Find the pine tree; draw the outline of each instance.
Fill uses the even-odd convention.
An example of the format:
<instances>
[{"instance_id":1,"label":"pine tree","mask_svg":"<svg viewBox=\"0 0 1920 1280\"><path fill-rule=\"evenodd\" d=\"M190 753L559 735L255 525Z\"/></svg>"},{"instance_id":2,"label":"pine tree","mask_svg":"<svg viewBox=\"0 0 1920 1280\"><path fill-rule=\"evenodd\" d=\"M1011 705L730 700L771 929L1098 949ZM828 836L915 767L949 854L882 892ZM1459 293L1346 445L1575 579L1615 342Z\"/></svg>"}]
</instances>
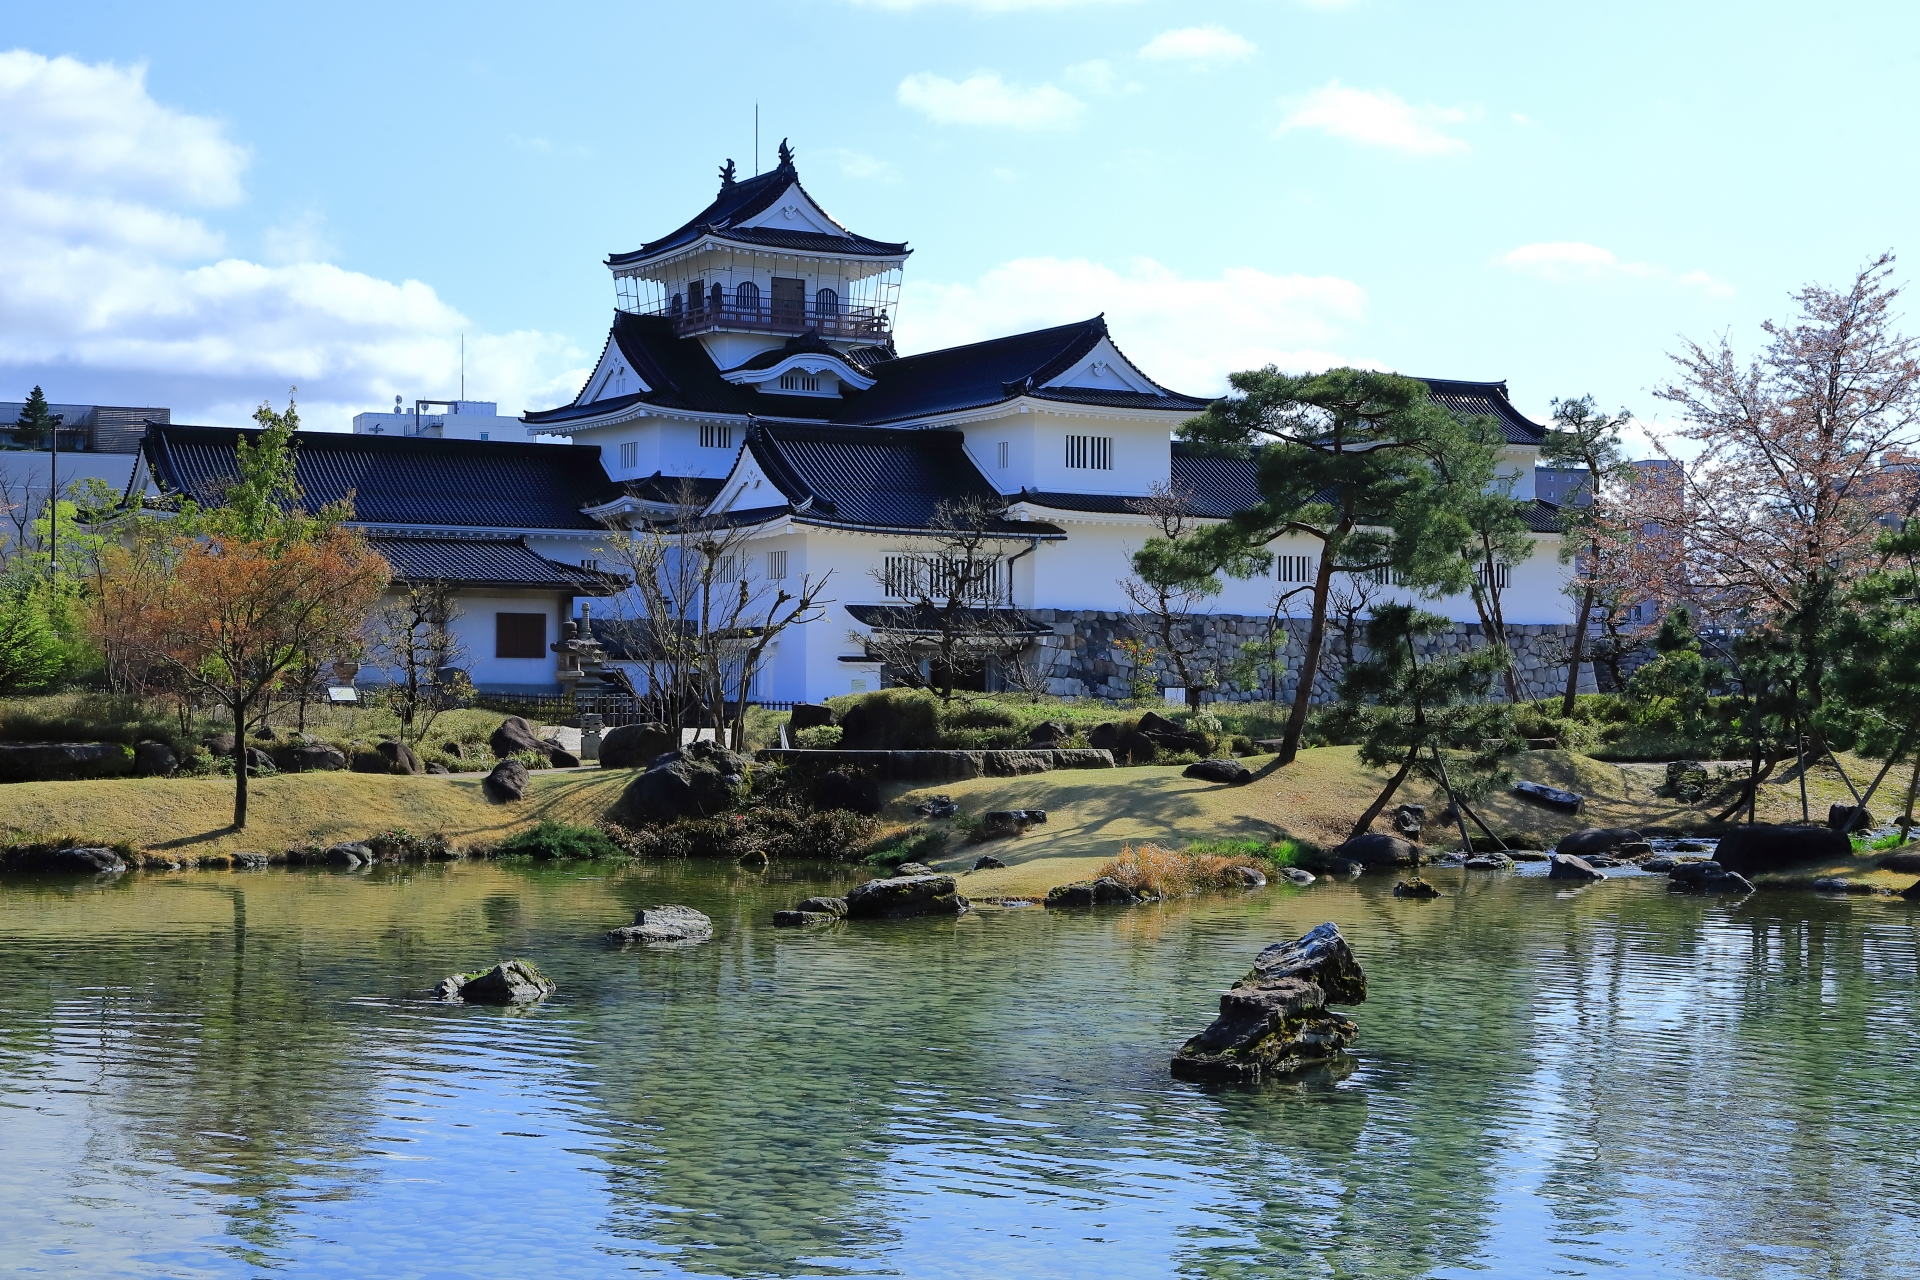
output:
<instances>
[{"instance_id":1,"label":"pine tree","mask_svg":"<svg viewBox=\"0 0 1920 1280\"><path fill-rule=\"evenodd\" d=\"M51 413L41 386L35 385L14 425L13 437L16 444L29 448L42 449L49 447L53 431L62 423L62 415Z\"/></svg>"}]
</instances>

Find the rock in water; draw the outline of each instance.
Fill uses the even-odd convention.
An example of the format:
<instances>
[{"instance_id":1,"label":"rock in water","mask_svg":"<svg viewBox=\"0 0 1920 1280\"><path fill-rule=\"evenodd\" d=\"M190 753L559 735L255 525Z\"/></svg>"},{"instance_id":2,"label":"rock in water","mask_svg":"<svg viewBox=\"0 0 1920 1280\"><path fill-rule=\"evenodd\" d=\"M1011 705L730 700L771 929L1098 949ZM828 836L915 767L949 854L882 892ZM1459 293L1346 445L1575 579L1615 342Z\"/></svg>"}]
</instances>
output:
<instances>
[{"instance_id":1,"label":"rock in water","mask_svg":"<svg viewBox=\"0 0 1920 1280\"><path fill-rule=\"evenodd\" d=\"M635 943L693 943L709 940L714 932L711 919L695 909L681 905L662 905L636 912L632 925L612 929L606 936L608 941L622 944Z\"/></svg>"},{"instance_id":2,"label":"rock in water","mask_svg":"<svg viewBox=\"0 0 1920 1280\"><path fill-rule=\"evenodd\" d=\"M1353 862L1367 868L1395 866L1417 866L1420 859L1420 847L1400 837L1370 832L1350 840L1333 849L1328 857L1334 862Z\"/></svg>"},{"instance_id":3,"label":"rock in water","mask_svg":"<svg viewBox=\"0 0 1920 1280\"><path fill-rule=\"evenodd\" d=\"M1585 882L1597 881L1605 878L1603 874L1583 858L1578 856L1556 853L1549 857L1548 879L1552 879Z\"/></svg>"},{"instance_id":4,"label":"rock in water","mask_svg":"<svg viewBox=\"0 0 1920 1280\"><path fill-rule=\"evenodd\" d=\"M497 963L493 968L475 973L451 975L436 986L431 994L442 1000L472 1003L505 1005L542 999L555 989L555 984L547 978L529 961L516 959Z\"/></svg>"},{"instance_id":5,"label":"rock in water","mask_svg":"<svg viewBox=\"0 0 1920 1280\"><path fill-rule=\"evenodd\" d=\"M1132 905L1144 900L1142 896L1113 877L1102 877L1095 880L1072 883L1051 888L1044 901L1044 906L1057 909L1093 907L1111 905Z\"/></svg>"},{"instance_id":6,"label":"rock in water","mask_svg":"<svg viewBox=\"0 0 1920 1280\"><path fill-rule=\"evenodd\" d=\"M1670 873L1669 889L1673 891L1695 893L1752 893L1754 886L1744 876L1727 870L1714 860L1675 864Z\"/></svg>"},{"instance_id":7,"label":"rock in water","mask_svg":"<svg viewBox=\"0 0 1920 1280\"><path fill-rule=\"evenodd\" d=\"M1852 846L1846 835L1823 826L1786 826L1766 824L1732 826L1720 839L1715 852L1715 861L1726 871L1749 875L1768 871L1810 860L1839 861L1852 857Z\"/></svg>"},{"instance_id":8,"label":"rock in water","mask_svg":"<svg viewBox=\"0 0 1920 1280\"><path fill-rule=\"evenodd\" d=\"M1312 873L1300 868L1286 868L1280 874L1290 882L1302 886L1313 884L1316 878Z\"/></svg>"},{"instance_id":9,"label":"rock in water","mask_svg":"<svg viewBox=\"0 0 1920 1280\"><path fill-rule=\"evenodd\" d=\"M1433 899L1443 895L1436 887L1418 876L1395 883L1393 890L1394 896L1421 899Z\"/></svg>"},{"instance_id":10,"label":"rock in water","mask_svg":"<svg viewBox=\"0 0 1920 1280\"><path fill-rule=\"evenodd\" d=\"M602 768L645 768L660 756L680 746L678 730L659 722L644 722L617 727L606 734L601 743L599 761Z\"/></svg>"},{"instance_id":11,"label":"rock in water","mask_svg":"<svg viewBox=\"0 0 1920 1280\"><path fill-rule=\"evenodd\" d=\"M970 910L970 902L957 891L957 881L953 875L936 874L871 880L854 888L847 895L847 916L857 919L892 918L926 915L960 915Z\"/></svg>"},{"instance_id":12,"label":"rock in water","mask_svg":"<svg viewBox=\"0 0 1920 1280\"><path fill-rule=\"evenodd\" d=\"M773 922L776 927L810 927L835 923L847 917L849 907L846 899L827 896L818 896L801 901L794 909L774 912Z\"/></svg>"},{"instance_id":13,"label":"rock in water","mask_svg":"<svg viewBox=\"0 0 1920 1280\"><path fill-rule=\"evenodd\" d=\"M1184 777L1232 785L1243 785L1252 779L1252 772L1236 760L1215 758L1200 761L1187 767L1183 772Z\"/></svg>"},{"instance_id":14,"label":"rock in water","mask_svg":"<svg viewBox=\"0 0 1920 1280\"><path fill-rule=\"evenodd\" d=\"M1642 838L1637 830L1626 828L1589 828L1576 831L1560 839L1555 847L1557 853L1582 858L1608 851L1622 845L1641 842Z\"/></svg>"},{"instance_id":15,"label":"rock in water","mask_svg":"<svg viewBox=\"0 0 1920 1280\"><path fill-rule=\"evenodd\" d=\"M1266 875L1262 871L1250 866L1238 865L1227 869L1231 882L1241 887L1252 889L1263 887L1268 883Z\"/></svg>"},{"instance_id":16,"label":"rock in water","mask_svg":"<svg viewBox=\"0 0 1920 1280\"><path fill-rule=\"evenodd\" d=\"M1276 944L1259 953L1252 971L1220 998L1220 1014L1210 1027L1186 1042L1172 1060L1172 1075L1183 1080L1253 1083L1328 1061L1340 1056L1358 1033L1354 1022L1327 1011L1327 1004L1360 1004L1366 997L1366 978L1336 926L1327 922L1293 942Z\"/></svg>"},{"instance_id":17,"label":"rock in water","mask_svg":"<svg viewBox=\"0 0 1920 1280\"><path fill-rule=\"evenodd\" d=\"M517 760L501 760L482 782L482 791L489 799L503 803L517 801L522 798L530 778L530 773L526 766Z\"/></svg>"},{"instance_id":18,"label":"rock in water","mask_svg":"<svg viewBox=\"0 0 1920 1280\"><path fill-rule=\"evenodd\" d=\"M705 740L659 756L625 788L621 806L640 822L665 823L683 817L711 817L731 808L744 799L751 760Z\"/></svg>"},{"instance_id":19,"label":"rock in water","mask_svg":"<svg viewBox=\"0 0 1920 1280\"><path fill-rule=\"evenodd\" d=\"M95 846L78 846L38 851L20 860L19 868L27 871L88 874L117 874L127 870L126 862L111 848Z\"/></svg>"}]
</instances>

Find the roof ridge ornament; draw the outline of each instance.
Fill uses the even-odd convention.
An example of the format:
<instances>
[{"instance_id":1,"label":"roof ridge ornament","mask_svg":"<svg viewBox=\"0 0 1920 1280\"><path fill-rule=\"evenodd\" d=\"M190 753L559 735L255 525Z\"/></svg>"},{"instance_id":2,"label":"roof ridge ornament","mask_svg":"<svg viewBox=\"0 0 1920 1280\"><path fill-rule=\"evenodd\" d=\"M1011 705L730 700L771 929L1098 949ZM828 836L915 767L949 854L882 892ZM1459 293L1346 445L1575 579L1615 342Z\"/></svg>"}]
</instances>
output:
<instances>
[{"instance_id":1,"label":"roof ridge ornament","mask_svg":"<svg viewBox=\"0 0 1920 1280\"><path fill-rule=\"evenodd\" d=\"M732 188L736 182L736 166L733 158L728 158L719 171L722 192Z\"/></svg>"},{"instance_id":2,"label":"roof ridge ornament","mask_svg":"<svg viewBox=\"0 0 1920 1280\"><path fill-rule=\"evenodd\" d=\"M783 138L778 148L779 167L785 169L792 169L794 165L794 152L787 139Z\"/></svg>"}]
</instances>

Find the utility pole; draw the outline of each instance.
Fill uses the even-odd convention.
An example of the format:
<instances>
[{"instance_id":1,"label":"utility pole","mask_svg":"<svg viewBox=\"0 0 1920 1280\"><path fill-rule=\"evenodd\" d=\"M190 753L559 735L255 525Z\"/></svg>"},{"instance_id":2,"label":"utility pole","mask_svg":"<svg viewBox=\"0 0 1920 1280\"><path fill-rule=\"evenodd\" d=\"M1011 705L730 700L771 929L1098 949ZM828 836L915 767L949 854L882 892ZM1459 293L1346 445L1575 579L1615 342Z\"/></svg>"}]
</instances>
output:
<instances>
[{"instance_id":1,"label":"utility pole","mask_svg":"<svg viewBox=\"0 0 1920 1280\"><path fill-rule=\"evenodd\" d=\"M50 488L48 509L49 521L49 553L50 581L57 583L57 524L59 487L57 479L58 429L63 420L63 415L51 415L50 435Z\"/></svg>"}]
</instances>

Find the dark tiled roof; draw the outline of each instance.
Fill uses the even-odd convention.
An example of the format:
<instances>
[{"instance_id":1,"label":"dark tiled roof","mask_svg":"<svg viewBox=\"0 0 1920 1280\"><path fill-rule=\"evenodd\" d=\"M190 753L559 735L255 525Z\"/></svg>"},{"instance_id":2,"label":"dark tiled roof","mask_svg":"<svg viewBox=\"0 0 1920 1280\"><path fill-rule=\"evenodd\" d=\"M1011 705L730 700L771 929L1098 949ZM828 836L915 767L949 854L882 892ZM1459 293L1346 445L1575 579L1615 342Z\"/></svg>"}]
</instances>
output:
<instances>
[{"instance_id":1,"label":"dark tiled roof","mask_svg":"<svg viewBox=\"0 0 1920 1280\"><path fill-rule=\"evenodd\" d=\"M792 356L802 354L816 354L829 356L851 364L850 360L820 337L818 331L810 329L804 333L790 338L781 345L758 353L736 367L740 369L766 369Z\"/></svg>"},{"instance_id":2,"label":"dark tiled roof","mask_svg":"<svg viewBox=\"0 0 1920 1280\"><path fill-rule=\"evenodd\" d=\"M1565 519L1559 506L1545 501L1536 499L1533 503L1522 509L1522 515L1531 532L1558 534L1565 532Z\"/></svg>"},{"instance_id":3,"label":"dark tiled roof","mask_svg":"<svg viewBox=\"0 0 1920 1280\"><path fill-rule=\"evenodd\" d=\"M1259 498L1253 459L1216 456L1195 450L1192 446L1177 441L1172 443L1171 478L1175 487L1192 493L1192 513L1205 518L1224 518L1258 504ZM1099 514L1132 514L1140 495L1101 495L1029 490L1012 496L1011 500L1054 509Z\"/></svg>"},{"instance_id":4,"label":"dark tiled roof","mask_svg":"<svg viewBox=\"0 0 1920 1280\"><path fill-rule=\"evenodd\" d=\"M795 514L822 523L885 529L924 529L933 521L939 504L975 498L1004 502L967 457L960 431L820 427L758 424L747 435L746 448L787 500ZM1044 535L1059 532L1047 526L1002 521L1000 532Z\"/></svg>"},{"instance_id":5,"label":"dark tiled roof","mask_svg":"<svg viewBox=\"0 0 1920 1280\"><path fill-rule=\"evenodd\" d=\"M704 506L717 497L724 484L723 478L687 477L670 477L658 472L642 480L629 482L620 487L627 493L643 501L662 503L679 503L683 497Z\"/></svg>"},{"instance_id":6,"label":"dark tiled roof","mask_svg":"<svg viewBox=\"0 0 1920 1280\"><path fill-rule=\"evenodd\" d=\"M752 415L852 425L886 425L1002 403L1021 395L1067 403L1198 413L1207 406L1204 400L1171 392L1164 395L1041 385L1063 373L1109 335L1103 318L905 357L889 358L883 348L858 348L846 358L877 379L875 386L863 392L846 391L840 399L782 395L726 382L698 339L676 337L669 318L616 312L610 337L650 391L524 414L524 421L536 428L610 414L640 403L691 412L744 417ZM783 348L755 355L743 367L764 368L790 353ZM809 343L793 350L815 350ZM808 343L806 335L791 342Z\"/></svg>"},{"instance_id":7,"label":"dark tiled roof","mask_svg":"<svg viewBox=\"0 0 1920 1280\"><path fill-rule=\"evenodd\" d=\"M873 389L848 398L834 420L851 424L883 424L995 404L1024 394L1077 403L1105 403L1100 398L1114 393L1068 388L1042 388L1042 384L1064 373L1109 335L1104 317L900 358L871 367L878 382ZM1137 405L1199 412L1207 402L1171 393L1166 398L1140 395Z\"/></svg>"},{"instance_id":8,"label":"dark tiled roof","mask_svg":"<svg viewBox=\"0 0 1920 1280\"><path fill-rule=\"evenodd\" d=\"M797 170L789 161L766 173L723 186L712 203L675 231L632 252L609 255L607 265L614 267L626 265L696 241L703 235L714 234L737 241L806 251L874 256L895 256L908 252L905 244L874 241L844 230L839 236L824 233L787 231L776 228L746 228L736 225L764 212L792 185L798 185Z\"/></svg>"},{"instance_id":9,"label":"dark tiled roof","mask_svg":"<svg viewBox=\"0 0 1920 1280\"><path fill-rule=\"evenodd\" d=\"M622 576L553 561L534 552L523 538L499 539L400 537L377 535L367 540L385 558L400 581L451 581L467 587L483 587L566 590L578 595L610 595L626 582Z\"/></svg>"},{"instance_id":10,"label":"dark tiled roof","mask_svg":"<svg viewBox=\"0 0 1920 1280\"><path fill-rule=\"evenodd\" d=\"M1521 415L1509 401L1506 382L1477 382L1423 378L1433 399L1459 417L1489 416L1499 421L1509 443L1538 445L1545 439L1546 429Z\"/></svg>"},{"instance_id":11,"label":"dark tiled roof","mask_svg":"<svg viewBox=\"0 0 1920 1280\"><path fill-rule=\"evenodd\" d=\"M446 527L589 530L598 528L579 508L609 500L619 492L603 470L596 446L454 440L301 431L295 438L297 479L311 508L350 499L358 522ZM219 505L226 486L237 477L234 448L238 438L257 439L256 430L156 424L147 429L141 448L157 484L165 493L180 493L203 505Z\"/></svg>"},{"instance_id":12,"label":"dark tiled roof","mask_svg":"<svg viewBox=\"0 0 1920 1280\"><path fill-rule=\"evenodd\" d=\"M858 622L873 629L935 635L945 630L939 610L911 605L850 604L845 611ZM1015 608L970 607L957 610L964 628L977 632L985 630L990 622L996 623L995 630L1004 635L1044 635L1052 633L1052 627L1033 622Z\"/></svg>"}]
</instances>

